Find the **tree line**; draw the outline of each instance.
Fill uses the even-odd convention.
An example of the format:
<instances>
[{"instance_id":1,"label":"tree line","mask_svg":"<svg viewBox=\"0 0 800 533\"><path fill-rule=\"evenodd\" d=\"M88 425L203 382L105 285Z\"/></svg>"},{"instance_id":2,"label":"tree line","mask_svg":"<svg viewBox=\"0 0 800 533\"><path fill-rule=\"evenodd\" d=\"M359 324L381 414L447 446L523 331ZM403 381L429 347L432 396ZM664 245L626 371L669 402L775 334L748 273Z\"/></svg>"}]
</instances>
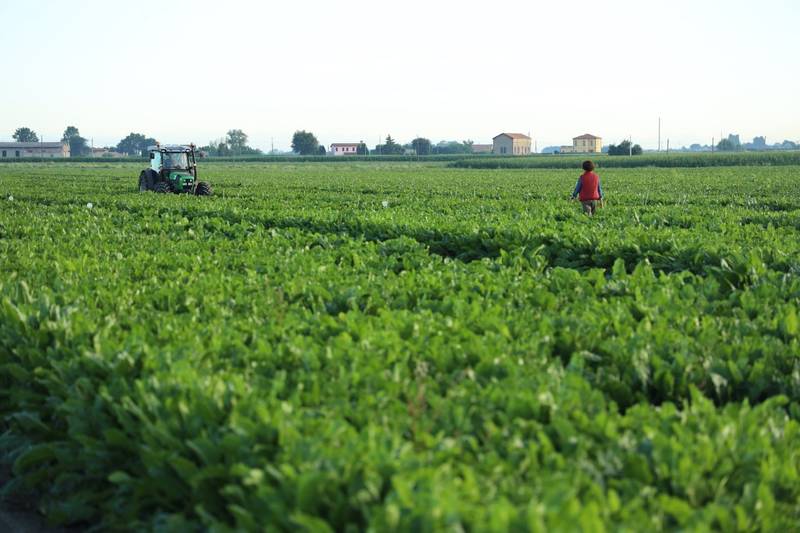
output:
<instances>
[{"instance_id":1,"label":"tree line","mask_svg":"<svg viewBox=\"0 0 800 533\"><path fill-rule=\"evenodd\" d=\"M362 141L357 144L356 155L396 155L413 154L422 156L429 155L455 155L472 153L473 142L469 140L461 141L444 141L434 144L428 138L418 137L405 144L398 143L391 135L387 135L384 141L371 149ZM263 155L262 150L248 146L249 136L240 129L231 129L223 137L210 141L199 149L203 155L221 157ZM800 148L796 143L789 141L767 145L765 137L755 137L752 143L740 143L738 135L731 135L721 140L714 148L719 151L766 150L795 150ZM104 148L104 150L130 156L145 156L148 148L156 144L156 139L141 133L131 132L114 146ZM291 141L292 152L303 156L327 154L326 147L320 143L314 133L299 129L294 134ZM71 157L81 157L92 154L87 138L81 136L78 127L70 125L64 131L60 141L69 144ZM640 145L625 140L617 145L613 144L608 147L608 155L641 155L643 151ZM40 142L38 134L29 127L18 127L11 137L18 142Z\"/></svg>"},{"instance_id":2,"label":"tree line","mask_svg":"<svg viewBox=\"0 0 800 533\"><path fill-rule=\"evenodd\" d=\"M469 140L460 142L454 141L442 141L434 145L428 138L418 137L405 144L398 143L391 135L387 135L383 143L377 144L371 151L362 140L357 145L356 155L400 155L411 153L418 155L453 154L465 154L472 153L473 142ZM294 133L291 143L292 151L297 154L305 156L314 155L326 155L327 151L324 145L321 145L313 133L303 130L299 130Z\"/></svg>"},{"instance_id":3,"label":"tree line","mask_svg":"<svg viewBox=\"0 0 800 533\"><path fill-rule=\"evenodd\" d=\"M232 129L222 138L210 142L198 149L208 155L217 156L258 155L263 153L259 150L248 146L248 136L240 129ZM145 156L149 147L157 144L156 139L141 133L131 132L114 146L104 148L104 150L130 156ZM83 157L91 154L91 148L86 138L80 135L79 129L75 126L67 126L62 135L61 142L69 144L71 157ZM39 135L29 127L18 127L12 135L13 139L18 142L40 142Z\"/></svg>"},{"instance_id":4,"label":"tree line","mask_svg":"<svg viewBox=\"0 0 800 533\"><path fill-rule=\"evenodd\" d=\"M382 143L377 144L371 149L362 141L357 144L356 155L403 155L408 153L422 156L429 155L447 155L470 154L473 150L473 141L443 141L433 144L429 138L418 137L405 144L400 144L389 134ZM251 155L262 155L262 151L248 145L249 136L240 129L230 129L224 137L210 141L198 149L205 155L215 157L225 157ZM156 144L156 139L144 134L132 132L107 150L130 156L145 156L148 147ZM318 155L327 156L327 150L312 132L298 129L293 135L291 142L292 152L303 156ZM62 142L69 143L71 156L80 157L91 153L86 138L81 136L77 126L67 126L62 137ZM37 134L29 128L23 126L15 131L13 138L19 142L40 142ZM609 155L628 155L630 146L629 141L623 141L619 146L611 145L609 149ZM632 149L634 156L642 153L642 148L637 143Z\"/></svg>"},{"instance_id":5,"label":"tree line","mask_svg":"<svg viewBox=\"0 0 800 533\"><path fill-rule=\"evenodd\" d=\"M65 130L60 141L70 145L70 154L83 155L89 151L87 140L79 134L79 130L73 126L68 126ZM13 139L18 142L40 142L39 136L35 131L28 127L21 127L16 129L12 136Z\"/></svg>"},{"instance_id":6,"label":"tree line","mask_svg":"<svg viewBox=\"0 0 800 533\"><path fill-rule=\"evenodd\" d=\"M608 148L608 155L612 156L621 155L642 155L643 151L642 147L638 144L632 145L629 140L624 140L618 145L611 144Z\"/></svg>"},{"instance_id":7,"label":"tree line","mask_svg":"<svg viewBox=\"0 0 800 533\"><path fill-rule=\"evenodd\" d=\"M721 139L716 146L716 150L721 151L756 151L779 150L797 150L800 146L796 143L789 140L785 140L781 143L775 143L771 145L767 144L765 136L758 136L754 137L752 142L741 143L739 134L729 134L727 138Z\"/></svg>"}]
</instances>

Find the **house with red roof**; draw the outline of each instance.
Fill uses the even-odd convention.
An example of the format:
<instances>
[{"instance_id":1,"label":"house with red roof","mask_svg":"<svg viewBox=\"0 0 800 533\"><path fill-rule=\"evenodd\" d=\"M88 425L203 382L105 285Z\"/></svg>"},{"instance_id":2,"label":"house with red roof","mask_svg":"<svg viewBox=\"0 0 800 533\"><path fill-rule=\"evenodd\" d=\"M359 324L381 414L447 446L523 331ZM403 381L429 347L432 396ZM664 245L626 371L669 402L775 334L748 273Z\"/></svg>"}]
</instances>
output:
<instances>
[{"instance_id":1,"label":"house with red roof","mask_svg":"<svg viewBox=\"0 0 800 533\"><path fill-rule=\"evenodd\" d=\"M512 155L516 156L527 155L531 154L531 137L520 133L501 133L493 138L493 146L492 153L496 155Z\"/></svg>"},{"instance_id":2,"label":"house with red roof","mask_svg":"<svg viewBox=\"0 0 800 533\"><path fill-rule=\"evenodd\" d=\"M335 156L357 155L357 151L360 143L332 143L330 146L330 153Z\"/></svg>"},{"instance_id":3,"label":"house with red roof","mask_svg":"<svg viewBox=\"0 0 800 533\"><path fill-rule=\"evenodd\" d=\"M561 153L602 153L602 138L587 133L574 138L573 139L573 146L562 146L560 150Z\"/></svg>"}]
</instances>

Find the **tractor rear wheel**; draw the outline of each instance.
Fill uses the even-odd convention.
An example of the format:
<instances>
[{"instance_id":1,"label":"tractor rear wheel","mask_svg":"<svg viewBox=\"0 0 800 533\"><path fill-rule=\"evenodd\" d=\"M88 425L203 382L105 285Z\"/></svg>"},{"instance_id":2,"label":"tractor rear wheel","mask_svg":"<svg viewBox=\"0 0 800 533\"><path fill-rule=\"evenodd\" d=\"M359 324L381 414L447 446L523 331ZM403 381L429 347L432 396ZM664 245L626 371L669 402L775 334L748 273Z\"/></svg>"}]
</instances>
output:
<instances>
[{"instance_id":1,"label":"tractor rear wheel","mask_svg":"<svg viewBox=\"0 0 800 533\"><path fill-rule=\"evenodd\" d=\"M155 193L167 193L171 192L169 185L165 182L161 181L163 182L156 183L153 189Z\"/></svg>"},{"instance_id":2,"label":"tractor rear wheel","mask_svg":"<svg viewBox=\"0 0 800 533\"><path fill-rule=\"evenodd\" d=\"M148 170L144 170L140 173L139 182L139 191L142 192L153 190L154 186L153 172Z\"/></svg>"},{"instance_id":3,"label":"tractor rear wheel","mask_svg":"<svg viewBox=\"0 0 800 533\"><path fill-rule=\"evenodd\" d=\"M210 184L206 182L198 182L195 188L195 194L199 196L204 196L211 195L213 191Z\"/></svg>"}]
</instances>

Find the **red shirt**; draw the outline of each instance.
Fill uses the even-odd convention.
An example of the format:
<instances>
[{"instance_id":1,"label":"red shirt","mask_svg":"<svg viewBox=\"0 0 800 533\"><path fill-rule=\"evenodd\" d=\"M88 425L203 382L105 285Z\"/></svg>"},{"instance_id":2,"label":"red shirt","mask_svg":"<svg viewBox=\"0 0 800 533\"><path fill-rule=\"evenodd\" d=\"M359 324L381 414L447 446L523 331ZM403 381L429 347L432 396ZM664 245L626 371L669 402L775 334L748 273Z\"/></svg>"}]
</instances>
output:
<instances>
[{"instance_id":1,"label":"red shirt","mask_svg":"<svg viewBox=\"0 0 800 533\"><path fill-rule=\"evenodd\" d=\"M601 197L600 192L599 177L596 173L589 171L591 172L586 172L580 176L579 181L580 181L579 200L582 201L599 200Z\"/></svg>"}]
</instances>

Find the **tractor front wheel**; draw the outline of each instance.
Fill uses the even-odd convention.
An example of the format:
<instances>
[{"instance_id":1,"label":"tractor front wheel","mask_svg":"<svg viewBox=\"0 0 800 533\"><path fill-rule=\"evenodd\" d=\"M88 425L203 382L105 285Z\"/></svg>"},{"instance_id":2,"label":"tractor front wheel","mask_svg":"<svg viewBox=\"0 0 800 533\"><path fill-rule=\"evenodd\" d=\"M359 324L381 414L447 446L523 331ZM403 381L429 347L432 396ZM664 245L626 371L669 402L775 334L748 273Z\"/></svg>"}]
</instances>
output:
<instances>
[{"instance_id":1,"label":"tractor front wheel","mask_svg":"<svg viewBox=\"0 0 800 533\"><path fill-rule=\"evenodd\" d=\"M168 184L164 182L159 182L153 187L154 192L159 193L167 193L171 192L170 188Z\"/></svg>"},{"instance_id":2,"label":"tractor front wheel","mask_svg":"<svg viewBox=\"0 0 800 533\"><path fill-rule=\"evenodd\" d=\"M139 191L142 192L153 190L154 186L154 182L153 177L151 172L145 170L140 173L139 182Z\"/></svg>"},{"instance_id":3,"label":"tractor front wheel","mask_svg":"<svg viewBox=\"0 0 800 533\"><path fill-rule=\"evenodd\" d=\"M199 196L206 196L211 195L213 191L210 184L206 182L198 182L195 189L195 194Z\"/></svg>"}]
</instances>

